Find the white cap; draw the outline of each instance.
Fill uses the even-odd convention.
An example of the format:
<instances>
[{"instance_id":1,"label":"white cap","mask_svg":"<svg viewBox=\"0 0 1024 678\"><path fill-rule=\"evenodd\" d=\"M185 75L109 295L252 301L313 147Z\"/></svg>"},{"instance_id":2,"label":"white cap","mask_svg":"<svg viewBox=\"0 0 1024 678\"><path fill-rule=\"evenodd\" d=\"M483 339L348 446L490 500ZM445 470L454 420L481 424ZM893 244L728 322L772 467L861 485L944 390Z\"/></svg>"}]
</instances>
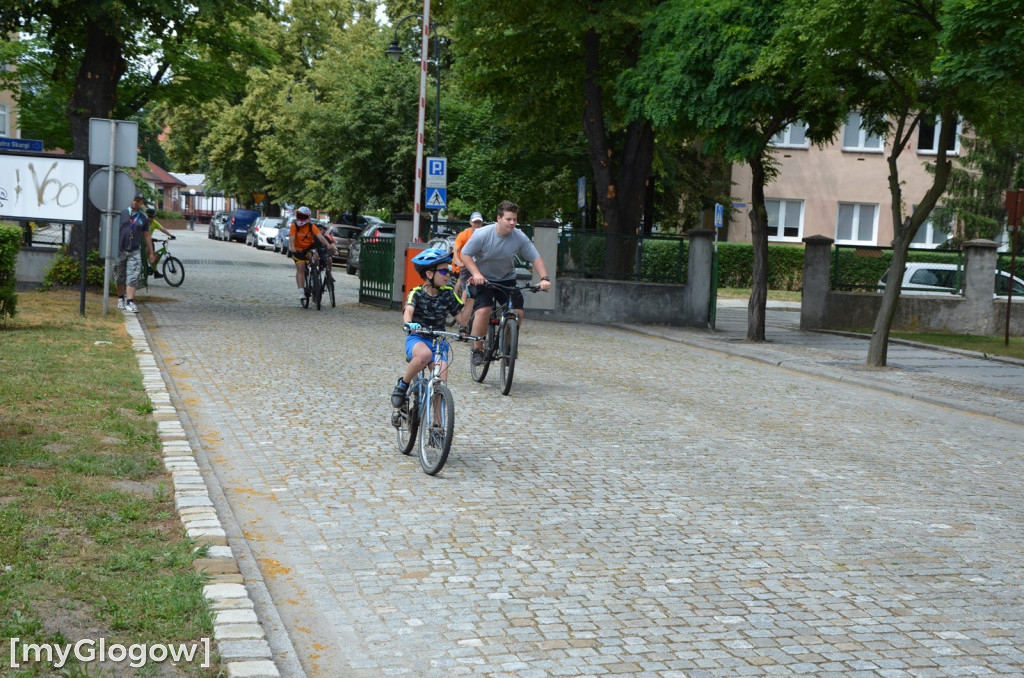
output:
<instances>
[{"instance_id":1,"label":"white cap","mask_svg":"<svg viewBox=\"0 0 1024 678\"><path fill-rule=\"evenodd\" d=\"M472 222L477 221L481 221L482 223L483 219L482 214L478 212L475 212L471 214L469 221Z\"/></svg>"}]
</instances>

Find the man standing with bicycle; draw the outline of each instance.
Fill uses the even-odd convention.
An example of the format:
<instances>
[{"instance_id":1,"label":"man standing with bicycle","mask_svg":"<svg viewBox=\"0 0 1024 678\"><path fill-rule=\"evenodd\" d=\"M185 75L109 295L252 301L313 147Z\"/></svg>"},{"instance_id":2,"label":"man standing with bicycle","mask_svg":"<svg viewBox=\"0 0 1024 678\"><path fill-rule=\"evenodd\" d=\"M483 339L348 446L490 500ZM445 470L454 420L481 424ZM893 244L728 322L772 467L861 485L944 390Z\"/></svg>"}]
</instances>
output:
<instances>
[{"instance_id":1,"label":"man standing with bicycle","mask_svg":"<svg viewBox=\"0 0 1024 678\"><path fill-rule=\"evenodd\" d=\"M338 252L336 247L328 241L311 220L311 209L305 206L300 206L296 212L295 218L290 228L290 244L292 252L292 257L296 266L296 280L300 304L306 300L305 283L306 263L311 249L318 240L332 255Z\"/></svg>"},{"instance_id":2,"label":"man standing with bicycle","mask_svg":"<svg viewBox=\"0 0 1024 678\"><path fill-rule=\"evenodd\" d=\"M489 282L514 289L516 283L514 257L518 254L533 265L534 270L541 276L539 286L542 291L549 291L551 284L543 260L529 237L516 227L519 207L507 199L498 206L496 224L476 229L463 248L461 254L462 261L470 273L470 295L475 303L472 332L476 336L482 336L486 334L492 306L496 298L501 303L507 302L511 294L511 303L521 325L524 314L524 300L521 292L513 289L507 292L483 284ZM475 341L471 359L474 365L480 366L484 361L482 341Z\"/></svg>"}]
</instances>

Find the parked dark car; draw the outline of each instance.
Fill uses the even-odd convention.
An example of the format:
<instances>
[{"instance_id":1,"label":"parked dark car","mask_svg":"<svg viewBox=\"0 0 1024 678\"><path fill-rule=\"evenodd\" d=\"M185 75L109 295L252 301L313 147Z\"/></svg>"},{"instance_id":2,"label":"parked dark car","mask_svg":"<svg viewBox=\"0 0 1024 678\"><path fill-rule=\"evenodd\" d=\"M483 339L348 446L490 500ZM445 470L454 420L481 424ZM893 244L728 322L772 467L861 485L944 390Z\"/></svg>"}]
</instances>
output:
<instances>
[{"instance_id":1,"label":"parked dark car","mask_svg":"<svg viewBox=\"0 0 1024 678\"><path fill-rule=\"evenodd\" d=\"M331 224L328 229L328 233L333 237L334 243L338 250L337 254L333 258L334 262L339 263L347 263L351 243L359 237L361 231L358 227L347 225Z\"/></svg>"},{"instance_id":2,"label":"parked dark car","mask_svg":"<svg viewBox=\"0 0 1024 678\"><path fill-rule=\"evenodd\" d=\"M245 241L250 226L261 216L257 210L237 209L232 212L228 222L227 234L229 240Z\"/></svg>"},{"instance_id":3,"label":"parked dark car","mask_svg":"<svg viewBox=\"0 0 1024 678\"><path fill-rule=\"evenodd\" d=\"M346 272L350 275L358 275L359 265L359 260L362 243L368 240L375 239L380 239L395 238L396 228L395 224L389 224L383 222L368 225L362 231L359 238L350 242L346 266Z\"/></svg>"},{"instance_id":4,"label":"parked dark car","mask_svg":"<svg viewBox=\"0 0 1024 678\"><path fill-rule=\"evenodd\" d=\"M372 215L362 215L361 213L355 221L350 213L345 213L336 219L339 225L357 225L360 229L364 229L368 226L376 224L385 224L384 220Z\"/></svg>"}]
</instances>

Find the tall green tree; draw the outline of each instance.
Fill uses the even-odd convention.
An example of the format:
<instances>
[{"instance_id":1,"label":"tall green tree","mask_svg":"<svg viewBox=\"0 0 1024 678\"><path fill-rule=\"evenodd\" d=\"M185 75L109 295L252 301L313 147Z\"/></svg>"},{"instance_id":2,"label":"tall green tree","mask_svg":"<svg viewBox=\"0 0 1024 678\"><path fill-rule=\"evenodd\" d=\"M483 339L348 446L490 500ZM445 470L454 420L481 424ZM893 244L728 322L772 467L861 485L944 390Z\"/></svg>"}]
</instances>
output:
<instances>
[{"instance_id":1,"label":"tall green tree","mask_svg":"<svg viewBox=\"0 0 1024 678\"><path fill-rule=\"evenodd\" d=\"M997 240L1004 230L1006 218L1005 191L1020 188L1015 178L1024 168L1024 151L1019 144L976 137L963 137L960 143L967 152L954 162L943 203L933 211L932 224L952 224L956 226L948 245L959 250L963 242L975 239Z\"/></svg>"},{"instance_id":2,"label":"tall green tree","mask_svg":"<svg viewBox=\"0 0 1024 678\"><path fill-rule=\"evenodd\" d=\"M541 149L561 146L582 131L586 141L586 155L605 231L615 234L635 234L639 226L646 188L654 154L654 132L645 119L626 120L625 110L615 98L616 75L636 62L641 39L643 22L657 4L657 0L607 0L597 3L554 3L541 0L448 0L439 11L442 21L451 21L457 71L469 94L490 99L496 113L522 130L522 147ZM631 271L633 254L621 247L611 247L607 257L613 272Z\"/></svg>"},{"instance_id":3,"label":"tall green tree","mask_svg":"<svg viewBox=\"0 0 1024 678\"><path fill-rule=\"evenodd\" d=\"M801 55L809 76L842 74L844 82L843 93L851 108L859 111L865 129L886 138L887 167L894 233L891 270L903 271L910 243L942 196L951 173L951 153L956 141L957 121L962 118L970 120L984 105L964 97L959 87L939 87L934 72L940 52L939 35L944 17L943 3L914 0L787 0L785 28L772 43L773 51ZM921 121L936 116L942 121L932 185L921 196L905 196L898 162L918 131ZM866 361L868 366L879 367L886 365L889 335L900 293L899 286L889 285L885 290L875 323ZM908 213L907 202L917 207Z\"/></svg>"},{"instance_id":4,"label":"tall green tree","mask_svg":"<svg viewBox=\"0 0 1024 678\"><path fill-rule=\"evenodd\" d=\"M247 34L239 32L240 23L258 11L269 11L265 0L203 0L199 2L140 0L130 5L79 0L40 3L34 0L9 0L0 7L0 33L25 33L41 37L46 52L37 54L39 63L46 63L57 93L70 89L70 96L61 98L75 154L86 154L90 117L125 119L159 97L188 92L196 96L232 75L226 57L234 48L253 54ZM207 45L217 45L218 49L207 49Z\"/></svg>"},{"instance_id":5,"label":"tall green tree","mask_svg":"<svg viewBox=\"0 0 1024 678\"><path fill-rule=\"evenodd\" d=\"M837 104L836 88L831 78L802 79L798 59L779 59L758 64L783 20L782 6L774 0L670 0L660 5L646 24L638 65L623 75L621 96L635 118L652 120L656 128L703 141L709 151L722 153L730 161L748 163L751 168L751 229L754 248L752 289L748 307L747 340L764 342L768 270L768 219L765 204L765 186L777 172L771 154L771 138L800 120L810 123L809 137L818 142L832 137L843 107Z\"/></svg>"}]
</instances>

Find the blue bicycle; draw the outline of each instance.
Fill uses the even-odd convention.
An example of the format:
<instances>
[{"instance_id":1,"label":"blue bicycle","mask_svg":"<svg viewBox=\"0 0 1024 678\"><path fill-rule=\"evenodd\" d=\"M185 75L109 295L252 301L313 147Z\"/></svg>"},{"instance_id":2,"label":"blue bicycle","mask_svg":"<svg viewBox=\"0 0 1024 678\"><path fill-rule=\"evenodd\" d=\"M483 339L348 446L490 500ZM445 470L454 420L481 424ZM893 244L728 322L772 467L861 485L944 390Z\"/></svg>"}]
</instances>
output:
<instances>
[{"instance_id":1,"label":"blue bicycle","mask_svg":"<svg viewBox=\"0 0 1024 678\"><path fill-rule=\"evenodd\" d=\"M478 340L473 336L420 328L416 333L432 340L432 347L437 358L425 367L409 386L404 404L393 411L391 423L397 432L398 447L402 454L410 455L418 437L419 459L424 472L433 476L443 468L450 450L454 428L455 407L453 397L442 376L450 360L451 348L448 340L465 341Z\"/></svg>"}]
</instances>

